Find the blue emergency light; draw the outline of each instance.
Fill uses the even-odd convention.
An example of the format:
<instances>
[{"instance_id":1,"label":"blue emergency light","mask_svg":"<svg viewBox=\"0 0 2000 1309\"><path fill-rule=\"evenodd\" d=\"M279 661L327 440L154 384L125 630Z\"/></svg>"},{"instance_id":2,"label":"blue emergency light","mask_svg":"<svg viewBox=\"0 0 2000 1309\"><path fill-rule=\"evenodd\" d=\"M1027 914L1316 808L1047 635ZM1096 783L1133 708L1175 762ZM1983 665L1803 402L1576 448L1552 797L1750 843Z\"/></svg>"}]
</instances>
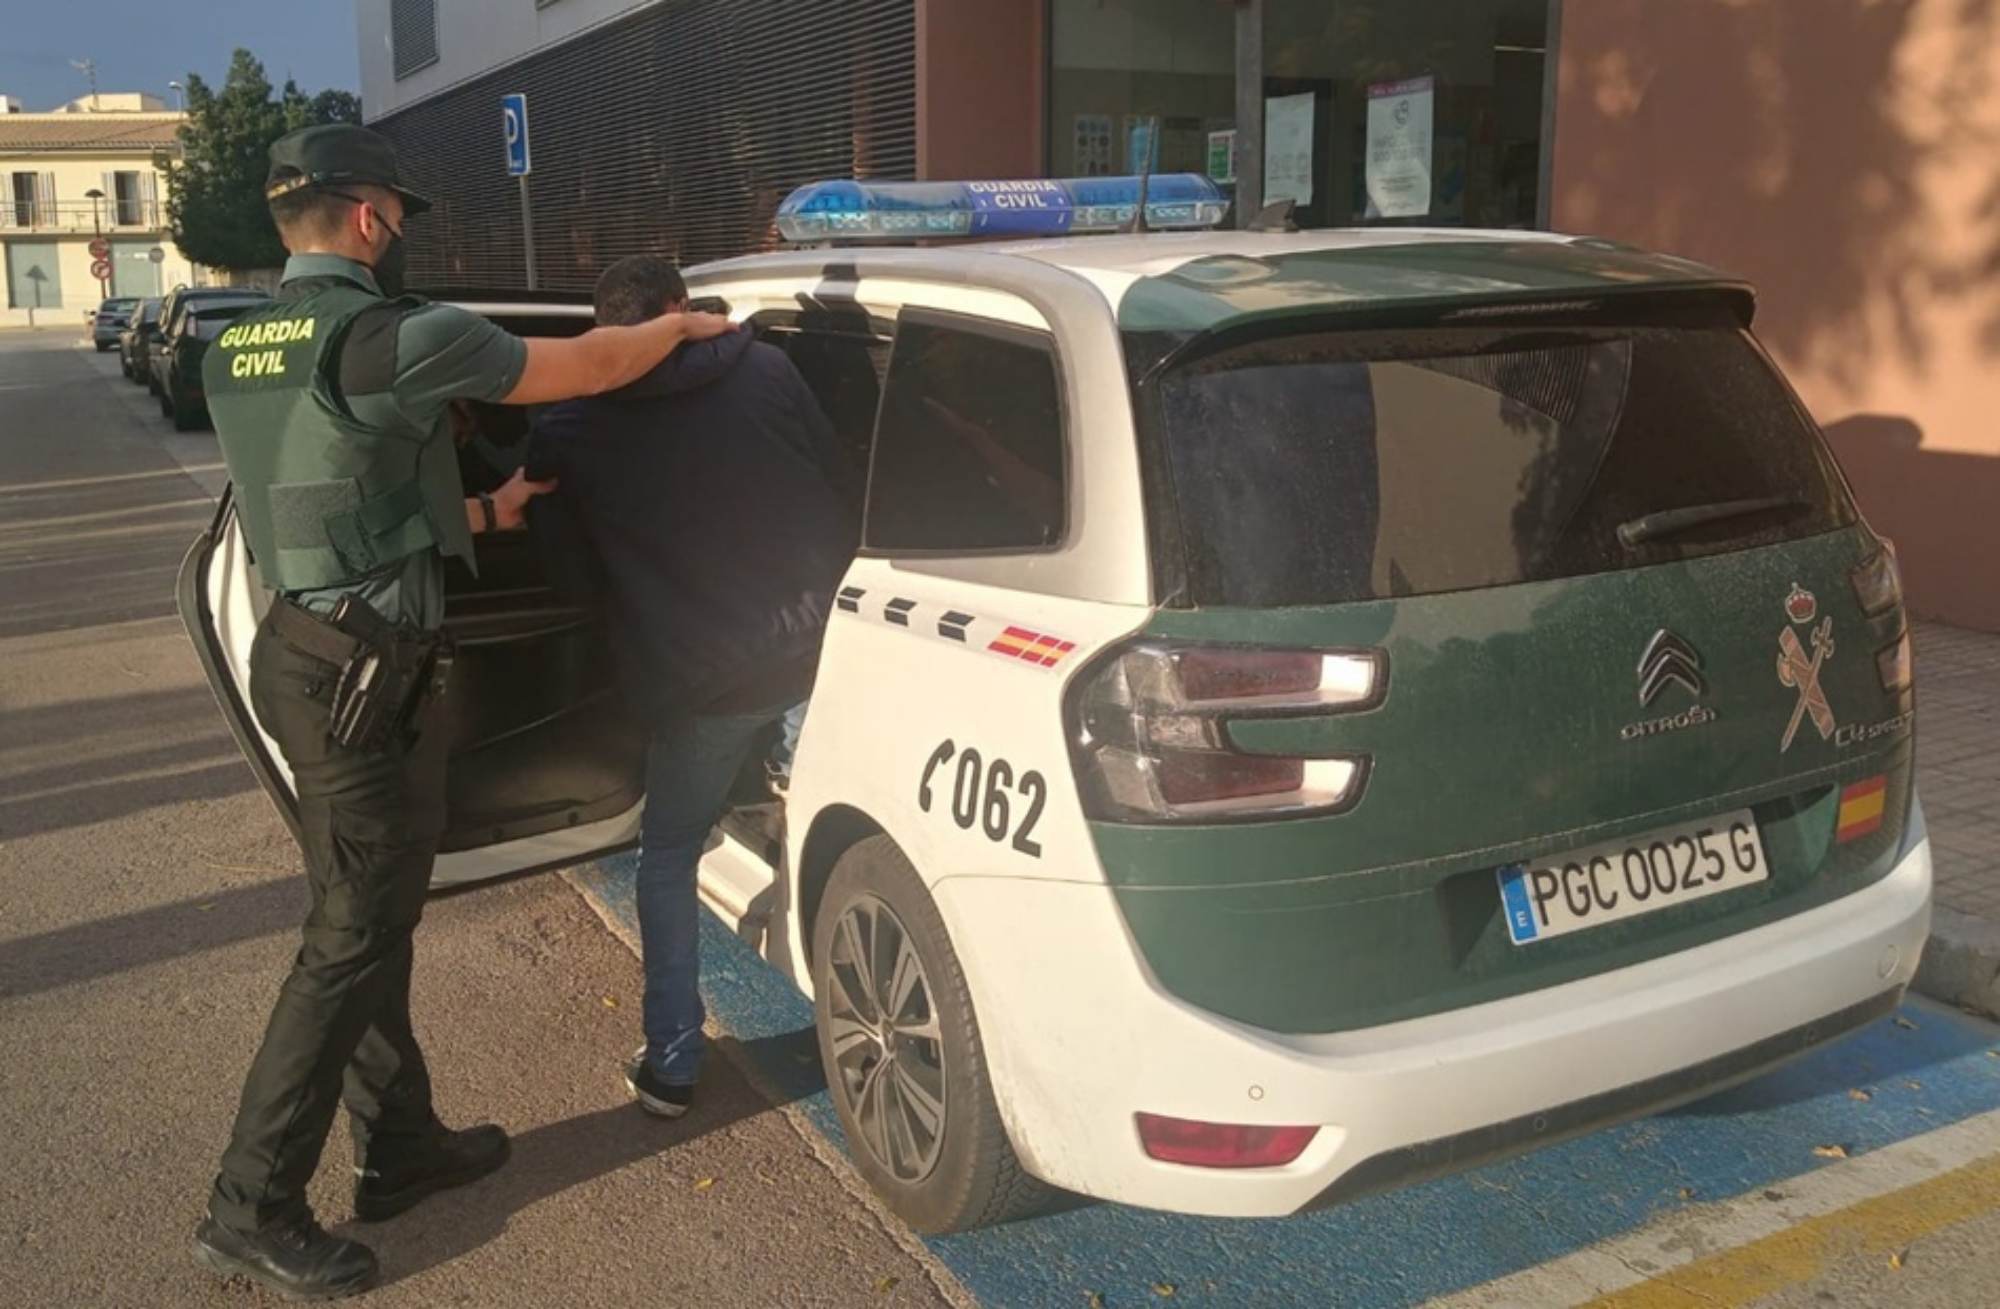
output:
<instances>
[{"instance_id":1,"label":"blue emergency light","mask_svg":"<svg viewBox=\"0 0 2000 1309\"><path fill-rule=\"evenodd\" d=\"M898 241L958 237L1032 237L1121 231L1131 223L1139 202L1141 179L1137 176L999 181L880 183L834 180L808 184L795 190L779 207L775 221L784 239L797 243L832 241ZM1221 223L1229 203L1211 180L1197 173L1157 174L1146 180L1146 226L1154 230L1207 229Z\"/></svg>"}]
</instances>

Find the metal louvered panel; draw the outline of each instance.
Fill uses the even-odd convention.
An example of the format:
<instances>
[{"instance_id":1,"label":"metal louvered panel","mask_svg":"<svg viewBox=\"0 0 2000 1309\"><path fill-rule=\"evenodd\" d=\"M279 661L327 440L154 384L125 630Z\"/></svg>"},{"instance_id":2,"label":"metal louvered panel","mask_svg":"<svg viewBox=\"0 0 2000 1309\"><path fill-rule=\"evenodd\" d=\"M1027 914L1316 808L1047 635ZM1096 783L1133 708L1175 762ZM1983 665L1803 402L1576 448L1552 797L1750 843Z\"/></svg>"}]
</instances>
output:
<instances>
[{"instance_id":1,"label":"metal louvered panel","mask_svg":"<svg viewBox=\"0 0 2000 1309\"><path fill-rule=\"evenodd\" d=\"M435 0L391 0L391 51L394 77L400 79L439 60L436 5Z\"/></svg>"},{"instance_id":2,"label":"metal louvered panel","mask_svg":"<svg viewBox=\"0 0 2000 1309\"><path fill-rule=\"evenodd\" d=\"M796 185L825 176L894 179L914 177L916 154L914 0L669 0L370 124L395 141L409 186L435 200L435 209L409 226L411 284L508 288L526 285L517 185L505 172L499 96L520 90L528 96L534 166L532 184L538 279L544 288L585 290L608 262L639 251L665 252L688 264L773 246L775 206Z\"/></svg>"}]
</instances>

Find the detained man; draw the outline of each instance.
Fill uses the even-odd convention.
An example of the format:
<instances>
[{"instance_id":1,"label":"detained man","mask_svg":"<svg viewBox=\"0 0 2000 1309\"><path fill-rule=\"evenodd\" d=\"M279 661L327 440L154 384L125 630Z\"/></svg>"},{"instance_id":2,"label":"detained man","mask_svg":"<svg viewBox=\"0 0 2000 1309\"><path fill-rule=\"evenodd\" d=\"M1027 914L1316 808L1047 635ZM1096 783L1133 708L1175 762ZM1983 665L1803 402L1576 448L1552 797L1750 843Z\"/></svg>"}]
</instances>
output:
<instances>
[{"instance_id":1,"label":"detained man","mask_svg":"<svg viewBox=\"0 0 2000 1309\"><path fill-rule=\"evenodd\" d=\"M724 812L733 783L760 743L777 734L772 757L780 786L803 718L833 597L857 544L857 524L844 489L851 479L834 432L804 380L782 351L739 332L675 352L640 380L605 395L554 407L537 419L526 466L559 485L529 520L538 535L581 537L600 581L621 667L650 727L637 891L645 974L644 1045L625 1069L628 1088L647 1112L675 1118L690 1106L703 1055L695 873L709 832ZM594 300L599 325L640 323L687 304L687 287L669 258L640 254L611 265L597 283Z\"/></svg>"}]
</instances>

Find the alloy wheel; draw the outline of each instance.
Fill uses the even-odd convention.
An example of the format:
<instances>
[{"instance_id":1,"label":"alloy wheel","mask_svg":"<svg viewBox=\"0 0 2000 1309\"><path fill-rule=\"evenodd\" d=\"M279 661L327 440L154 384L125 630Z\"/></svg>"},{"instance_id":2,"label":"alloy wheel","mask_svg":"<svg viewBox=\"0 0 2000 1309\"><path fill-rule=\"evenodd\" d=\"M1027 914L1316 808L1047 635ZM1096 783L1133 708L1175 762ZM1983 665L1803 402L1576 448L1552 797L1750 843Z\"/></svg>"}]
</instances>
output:
<instances>
[{"instance_id":1,"label":"alloy wheel","mask_svg":"<svg viewBox=\"0 0 2000 1309\"><path fill-rule=\"evenodd\" d=\"M899 1182L919 1183L935 1169L943 1146L948 1095L939 1022L928 975L903 923L885 901L866 893L849 903L835 927L828 970L828 1041L833 1054L834 1089L872 1159Z\"/></svg>"}]
</instances>

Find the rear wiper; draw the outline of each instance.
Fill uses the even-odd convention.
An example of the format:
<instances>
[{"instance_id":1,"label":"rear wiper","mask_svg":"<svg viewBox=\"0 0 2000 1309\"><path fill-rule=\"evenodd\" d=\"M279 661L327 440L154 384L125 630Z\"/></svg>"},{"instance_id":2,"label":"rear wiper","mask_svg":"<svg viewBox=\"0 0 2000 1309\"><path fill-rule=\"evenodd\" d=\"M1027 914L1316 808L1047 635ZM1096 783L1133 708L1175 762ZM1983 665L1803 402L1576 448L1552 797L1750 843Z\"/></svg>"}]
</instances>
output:
<instances>
[{"instance_id":1,"label":"rear wiper","mask_svg":"<svg viewBox=\"0 0 2000 1309\"><path fill-rule=\"evenodd\" d=\"M1617 529L1617 537L1627 548L1715 522L1777 510L1810 508L1808 502L1789 497L1772 496L1707 503L1654 512L1623 522Z\"/></svg>"}]
</instances>

